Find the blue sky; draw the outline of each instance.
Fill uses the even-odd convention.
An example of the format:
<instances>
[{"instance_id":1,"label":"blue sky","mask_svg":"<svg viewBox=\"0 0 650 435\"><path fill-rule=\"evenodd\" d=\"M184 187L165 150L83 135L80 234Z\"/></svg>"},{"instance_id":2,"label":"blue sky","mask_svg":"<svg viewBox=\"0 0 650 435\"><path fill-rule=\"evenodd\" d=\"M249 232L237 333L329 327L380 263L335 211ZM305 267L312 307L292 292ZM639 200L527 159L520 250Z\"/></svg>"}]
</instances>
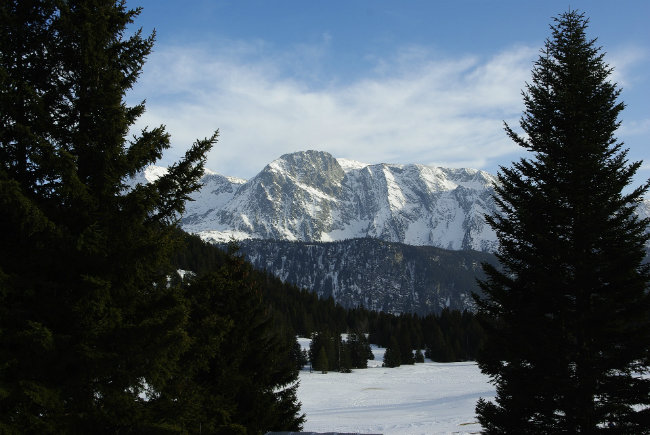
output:
<instances>
[{"instance_id":1,"label":"blue sky","mask_svg":"<svg viewBox=\"0 0 650 435\"><path fill-rule=\"evenodd\" d=\"M128 7L144 7L135 24L149 34L155 27L157 42L137 85L127 97L132 102L147 99L147 111L136 127L166 125L174 145L160 164L173 163L196 138L207 137L218 127L221 139L208 157L207 167L225 175L250 178L283 153L312 149L327 151L335 156L371 163L413 163L482 169L493 172L524 154L503 133L503 120L516 128L523 109L521 93L545 39L550 36L551 20L570 7L584 12L590 19L589 36L596 37L606 53L606 61L615 68L612 78L623 90L621 98L627 105L617 137L630 149L629 159L646 162L635 181L637 185L650 177L650 19L650 1L548 0L348 1L215 1L127 0Z\"/></svg>"}]
</instances>

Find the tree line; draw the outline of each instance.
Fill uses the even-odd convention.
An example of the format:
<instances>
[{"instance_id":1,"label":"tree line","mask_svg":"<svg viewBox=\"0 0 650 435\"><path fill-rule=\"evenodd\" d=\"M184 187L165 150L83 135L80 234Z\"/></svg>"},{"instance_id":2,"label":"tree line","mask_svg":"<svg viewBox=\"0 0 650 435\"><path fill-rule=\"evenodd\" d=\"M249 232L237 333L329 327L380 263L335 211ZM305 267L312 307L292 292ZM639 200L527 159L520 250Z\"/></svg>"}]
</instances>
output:
<instances>
[{"instance_id":1,"label":"tree line","mask_svg":"<svg viewBox=\"0 0 650 435\"><path fill-rule=\"evenodd\" d=\"M367 368L367 361L374 359L369 342L363 333L349 333L344 341L341 334L331 334L327 332L312 333L310 347L303 362L310 362L310 369L316 370L326 374L329 371L336 371L344 373L348 373L353 369L363 369Z\"/></svg>"}]
</instances>

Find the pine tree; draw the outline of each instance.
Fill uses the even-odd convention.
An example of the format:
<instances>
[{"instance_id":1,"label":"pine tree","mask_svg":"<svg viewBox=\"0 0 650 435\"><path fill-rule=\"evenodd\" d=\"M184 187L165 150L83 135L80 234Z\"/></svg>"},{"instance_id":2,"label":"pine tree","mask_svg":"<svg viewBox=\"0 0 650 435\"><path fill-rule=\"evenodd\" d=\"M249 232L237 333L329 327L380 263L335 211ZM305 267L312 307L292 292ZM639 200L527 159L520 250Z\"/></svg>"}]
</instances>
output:
<instances>
[{"instance_id":1,"label":"pine tree","mask_svg":"<svg viewBox=\"0 0 650 435\"><path fill-rule=\"evenodd\" d=\"M482 400L477 404L477 414L486 433L646 433L650 423L650 379L640 376L648 371L648 346L650 342L649 271L644 265L647 219L640 219L633 213L649 185L627 189L641 162L627 163L627 151L614 137L623 103L617 101L620 91L608 79L611 72L599 47L585 35L589 20L573 10L557 18L524 94L525 112L520 123L525 135L519 135L506 125L508 135L533 155L500 170L495 198L503 213L487 218L500 239L499 259L502 269L484 265L488 278L480 285L486 296L476 298L488 338L479 361L480 369L491 377L497 388L496 404Z\"/></svg>"},{"instance_id":2,"label":"pine tree","mask_svg":"<svg viewBox=\"0 0 650 435\"><path fill-rule=\"evenodd\" d=\"M409 330L406 326L402 326L399 330L399 338L400 360L401 364L410 365L415 364L413 352L413 348L410 335Z\"/></svg>"},{"instance_id":3,"label":"pine tree","mask_svg":"<svg viewBox=\"0 0 650 435\"><path fill-rule=\"evenodd\" d=\"M309 360L314 370L318 370L320 361L319 360L319 354L321 350L325 351L325 345L326 343L325 334L321 332L315 332L311 334L311 339L309 351Z\"/></svg>"},{"instance_id":4,"label":"pine tree","mask_svg":"<svg viewBox=\"0 0 650 435\"><path fill-rule=\"evenodd\" d=\"M425 356L433 361L442 362L454 361L454 357L453 353L447 344L444 335L435 319L432 315L427 326L427 332Z\"/></svg>"},{"instance_id":5,"label":"pine tree","mask_svg":"<svg viewBox=\"0 0 650 435\"><path fill-rule=\"evenodd\" d=\"M129 129L144 111L144 103L129 108L122 99L134 84L153 45L153 37L144 38L139 30L126 37L128 26L140 12L126 9L124 2L103 0L69 1L39 0L6 0L0 4L0 225L3 229L0 246L0 432L41 433L142 431L151 426L141 394L162 387L188 341L185 331L186 307L180 287L167 283L173 271L169 259L178 242L176 222L190 193L197 189L206 153L216 140L216 136L196 142L181 160L154 184L129 187L129 177L158 160L170 142L162 126L128 139Z\"/></svg>"},{"instance_id":6,"label":"pine tree","mask_svg":"<svg viewBox=\"0 0 650 435\"><path fill-rule=\"evenodd\" d=\"M291 358L295 365L298 370L301 370L308 361L307 357L305 353L302 349L298 341L295 340L292 346L291 351Z\"/></svg>"},{"instance_id":7,"label":"pine tree","mask_svg":"<svg viewBox=\"0 0 650 435\"><path fill-rule=\"evenodd\" d=\"M351 351L351 348L348 342L340 340L339 343L339 366L338 368L340 373L351 373L351 370L353 367Z\"/></svg>"}]
</instances>

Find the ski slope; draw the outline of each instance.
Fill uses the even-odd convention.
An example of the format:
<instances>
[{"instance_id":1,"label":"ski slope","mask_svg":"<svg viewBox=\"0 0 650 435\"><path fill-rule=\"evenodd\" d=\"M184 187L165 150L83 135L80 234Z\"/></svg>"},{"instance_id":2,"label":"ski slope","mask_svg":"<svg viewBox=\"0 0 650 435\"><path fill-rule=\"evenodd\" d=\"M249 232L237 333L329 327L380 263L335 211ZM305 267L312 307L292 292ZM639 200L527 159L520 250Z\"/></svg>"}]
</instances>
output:
<instances>
[{"instance_id":1,"label":"ski slope","mask_svg":"<svg viewBox=\"0 0 650 435\"><path fill-rule=\"evenodd\" d=\"M364 370L353 370L351 374L310 372L308 368L301 371L298 397L302 404L302 411L307 415L303 431L357 433L418 435L423 434L467 434L480 432L481 427L477 422L474 411L475 404L480 397L491 400L495 395L495 390L474 362L444 363L427 362L420 364L395 368L381 368L384 349L373 346L375 361L369 361L369 368ZM308 342L301 340L301 344L308 347Z\"/></svg>"}]
</instances>

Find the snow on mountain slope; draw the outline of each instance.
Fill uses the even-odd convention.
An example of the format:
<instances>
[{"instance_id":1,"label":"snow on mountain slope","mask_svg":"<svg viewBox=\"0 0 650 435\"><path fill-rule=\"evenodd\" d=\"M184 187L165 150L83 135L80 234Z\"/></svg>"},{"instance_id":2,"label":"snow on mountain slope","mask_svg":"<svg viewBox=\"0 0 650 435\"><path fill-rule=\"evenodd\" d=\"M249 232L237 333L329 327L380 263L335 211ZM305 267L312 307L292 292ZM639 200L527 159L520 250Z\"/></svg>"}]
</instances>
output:
<instances>
[{"instance_id":1,"label":"snow on mountain slope","mask_svg":"<svg viewBox=\"0 0 650 435\"><path fill-rule=\"evenodd\" d=\"M181 223L185 230L198 234L207 240L224 241L231 239L272 239L302 241L331 241L367 237L415 245L428 245L451 249L494 250L497 236L483 221L483 215L496 210L491 197L495 177L485 172L471 169L449 169L421 165L367 164L344 159L336 159L326 152L306 151L284 155L268 165L257 175L246 182L213 174L204 176L205 186L192 197Z\"/></svg>"},{"instance_id":2,"label":"snow on mountain slope","mask_svg":"<svg viewBox=\"0 0 650 435\"><path fill-rule=\"evenodd\" d=\"M241 185L245 184L245 180L232 177L228 177L217 174L210 171L205 174L202 179L203 187L192 195L192 201L185 204L187 209L191 210L191 214L185 216L183 220L185 225L203 225L210 227L213 223L209 217L211 213L216 212L222 209L233 200L238 189Z\"/></svg>"},{"instance_id":3,"label":"snow on mountain slope","mask_svg":"<svg viewBox=\"0 0 650 435\"><path fill-rule=\"evenodd\" d=\"M636 211L639 218L644 219L650 218L650 200L646 199L644 199L637 207Z\"/></svg>"},{"instance_id":4,"label":"snow on mountain slope","mask_svg":"<svg viewBox=\"0 0 650 435\"><path fill-rule=\"evenodd\" d=\"M125 180L125 184L127 185L127 188L131 188L138 184L142 184L153 183L161 177L167 174L168 170L166 167L162 167L153 165L149 165L142 171L137 173L132 177Z\"/></svg>"}]
</instances>

